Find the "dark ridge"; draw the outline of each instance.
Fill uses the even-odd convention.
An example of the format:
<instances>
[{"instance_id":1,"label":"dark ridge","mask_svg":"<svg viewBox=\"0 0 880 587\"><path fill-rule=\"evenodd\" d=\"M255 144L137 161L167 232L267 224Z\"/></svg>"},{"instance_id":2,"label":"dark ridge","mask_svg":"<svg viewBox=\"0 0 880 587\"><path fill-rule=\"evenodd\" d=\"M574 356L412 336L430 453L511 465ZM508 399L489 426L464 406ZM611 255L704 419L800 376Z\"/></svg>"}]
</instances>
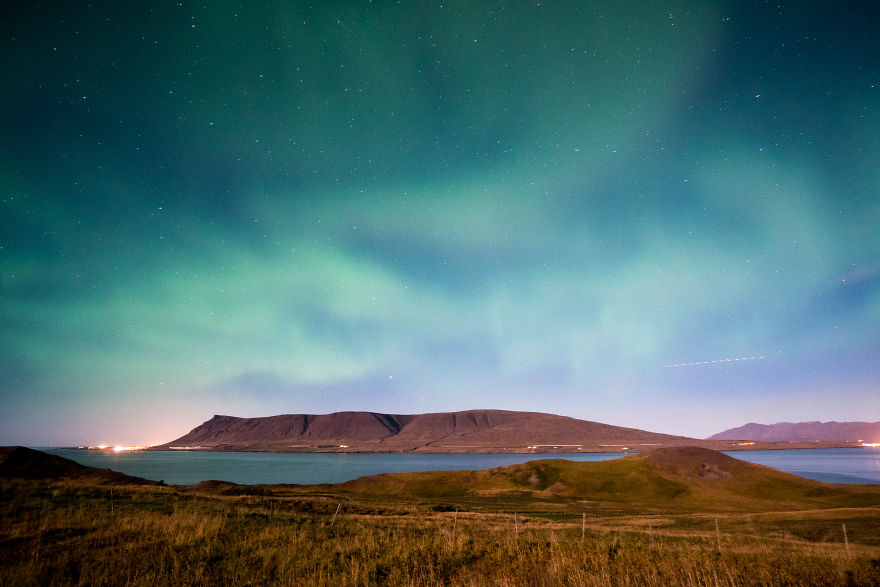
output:
<instances>
[{"instance_id":1,"label":"dark ridge","mask_svg":"<svg viewBox=\"0 0 880 587\"><path fill-rule=\"evenodd\" d=\"M387 428L391 435L395 435L399 433L403 426L398 417L387 414L371 413L373 417L377 419L382 424Z\"/></svg>"},{"instance_id":2,"label":"dark ridge","mask_svg":"<svg viewBox=\"0 0 880 587\"><path fill-rule=\"evenodd\" d=\"M112 470L89 467L66 458L19 446L0 447L0 478L13 479L29 479L58 480L86 479L105 484L148 485L160 485L164 483L123 474Z\"/></svg>"}]
</instances>

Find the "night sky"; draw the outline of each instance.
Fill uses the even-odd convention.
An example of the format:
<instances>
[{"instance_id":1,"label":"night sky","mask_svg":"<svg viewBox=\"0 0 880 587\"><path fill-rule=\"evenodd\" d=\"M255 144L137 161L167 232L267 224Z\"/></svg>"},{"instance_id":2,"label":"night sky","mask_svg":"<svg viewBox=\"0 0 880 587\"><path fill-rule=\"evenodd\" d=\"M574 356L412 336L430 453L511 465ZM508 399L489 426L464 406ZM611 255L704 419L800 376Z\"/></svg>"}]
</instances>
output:
<instances>
[{"instance_id":1,"label":"night sky","mask_svg":"<svg viewBox=\"0 0 880 587\"><path fill-rule=\"evenodd\" d=\"M0 16L0 444L156 444L178 437L214 414L245 416L361 410L412 413L487 408L539 411L699 438L749 421L880 420L880 6L873 2L471 2L160 2L3 2Z\"/></svg>"}]
</instances>

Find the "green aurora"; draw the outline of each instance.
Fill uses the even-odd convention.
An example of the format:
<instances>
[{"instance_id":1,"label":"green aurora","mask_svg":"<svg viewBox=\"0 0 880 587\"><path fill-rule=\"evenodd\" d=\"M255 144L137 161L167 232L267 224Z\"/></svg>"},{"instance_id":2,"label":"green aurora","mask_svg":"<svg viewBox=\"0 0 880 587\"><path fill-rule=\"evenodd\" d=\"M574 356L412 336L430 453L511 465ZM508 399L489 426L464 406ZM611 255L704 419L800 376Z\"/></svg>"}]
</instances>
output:
<instances>
[{"instance_id":1,"label":"green aurora","mask_svg":"<svg viewBox=\"0 0 880 587\"><path fill-rule=\"evenodd\" d=\"M136 2L4 3L0 8L0 404L0 444L159 443L177 437L215 413L244 416L362 410L402 413L494 408L550 412L614 424L702 437L749 421L880 420L880 11L872 3L665 2L451 2L244 3Z\"/></svg>"}]
</instances>

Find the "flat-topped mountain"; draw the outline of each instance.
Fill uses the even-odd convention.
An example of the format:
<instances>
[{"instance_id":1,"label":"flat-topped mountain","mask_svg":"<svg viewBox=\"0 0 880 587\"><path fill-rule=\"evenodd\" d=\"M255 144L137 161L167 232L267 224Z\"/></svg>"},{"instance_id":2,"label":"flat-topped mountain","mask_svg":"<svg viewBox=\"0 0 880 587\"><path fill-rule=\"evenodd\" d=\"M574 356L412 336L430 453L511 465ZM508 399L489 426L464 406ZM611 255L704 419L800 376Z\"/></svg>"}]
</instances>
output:
<instances>
[{"instance_id":1,"label":"flat-topped mountain","mask_svg":"<svg viewBox=\"0 0 880 587\"><path fill-rule=\"evenodd\" d=\"M823 422L814 421L797 423L785 422L767 425L763 424L751 423L739 427L732 428L711 436L708 440L745 440L765 442L860 442L871 443L880 442L880 422Z\"/></svg>"},{"instance_id":2,"label":"flat-topped mountain","mask_svg":"<svg viewBox=\"0 0 880 587\"><path fill-rule=\"evenodd\" d=\"M295 451L433 452L557 452L641 450L657 446L679 446L699 442L694 439L615 426L545 413L492 410L473 410L458 412L406 415L365 412L340 412L322 415L294 414L257 418L241 418L217 415L182 437L154 448L159 449L246 450Z\"/></svg>"}]
</instances>

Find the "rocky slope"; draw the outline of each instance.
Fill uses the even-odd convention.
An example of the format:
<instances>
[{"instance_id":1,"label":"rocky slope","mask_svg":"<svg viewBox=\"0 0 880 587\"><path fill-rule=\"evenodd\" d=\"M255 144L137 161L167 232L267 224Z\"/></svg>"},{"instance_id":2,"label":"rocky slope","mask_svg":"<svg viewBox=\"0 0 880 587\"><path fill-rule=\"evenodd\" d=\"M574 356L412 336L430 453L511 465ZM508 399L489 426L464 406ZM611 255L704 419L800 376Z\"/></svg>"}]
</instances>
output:
<instances>
[{"instance_id":1,"label":"rocky slope","mask_svg":"<svg viewBox=\"0 0 880 587\"><path fill-rule=\"evenodd\" d=\"M367 412L341 412L323 415L293 414L259 418L241 418L217 415L176 440L154 448L161 449L187 448L208 450L341 451L401 452L406 451L435 452L559 452L636 450L658 446L678 446L695 442L693 439L604 424L544 413L494 410L474 410L460 412L402 415Z\"/></svg>"}]
</instances>

